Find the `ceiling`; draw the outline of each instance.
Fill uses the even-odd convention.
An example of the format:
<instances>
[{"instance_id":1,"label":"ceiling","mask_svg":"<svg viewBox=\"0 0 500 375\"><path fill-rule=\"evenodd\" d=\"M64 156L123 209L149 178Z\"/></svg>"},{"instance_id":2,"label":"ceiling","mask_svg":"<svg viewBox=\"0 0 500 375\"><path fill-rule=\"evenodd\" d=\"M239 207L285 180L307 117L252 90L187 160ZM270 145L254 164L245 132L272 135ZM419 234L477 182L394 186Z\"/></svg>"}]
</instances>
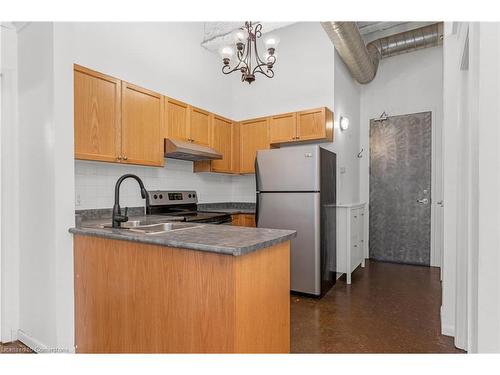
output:
<instances>
[{"instance_id":1,"label":"ceiling","mask_svg":"<svg viewBox=\"0 0 500 375\"><path fill-rule=\"evenodd\" d=\"M238 22L204 22L204 33L201 45L211 51L217 51L222 46L234 43L233 42L231 33L244 25L243 20ZM296 22L260 22L262 26L264 34L272 31L295 23Z\"/></svg>"},{"instance_id":2,"label":"ceiling","mask_svg":"<svg viewBox=\"0 0 500 375\"><path fill-rule=\"evenodd\" d=\"M429 22L383 21L369 21L365 22L357 22L358 27L362 36L366 43L368 43L374 40L402 32L426 26L435 22ZM231 33L235 30L243 26L244 22L240 21L238 22L205 22L203 40L201 45L211 51L216 51L224 45L232 44L232 40ZM261 22L264 31L268 33L274 30L296 23L297 22Z\"/></svg>"}]
</instances>

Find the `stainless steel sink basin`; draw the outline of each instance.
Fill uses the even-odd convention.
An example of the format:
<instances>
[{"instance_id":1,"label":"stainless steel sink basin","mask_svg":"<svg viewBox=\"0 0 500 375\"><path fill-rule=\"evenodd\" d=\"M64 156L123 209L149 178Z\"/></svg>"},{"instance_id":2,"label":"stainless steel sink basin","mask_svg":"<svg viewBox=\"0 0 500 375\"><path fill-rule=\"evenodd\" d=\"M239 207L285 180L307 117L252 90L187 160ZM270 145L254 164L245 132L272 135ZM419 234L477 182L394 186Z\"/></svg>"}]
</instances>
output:
<instances>
[{"instance_id":1,"label":"stainless steel sink basin","mask_svg":"<svg viewBox=\"0 0 500 375\"><path fill-rule=\"evenodd\" d=\"M146 219L148 220L130 220L126 222L121 223L121 228L127 229L140 227L144 227L152 225L157 225L166 223L166 221L164 222L156 220L152 220ZM106 223L101 225L102 228L112 228L112 223Z\"/></svg>"},{"instance_id":2,"label":"stainless steel sink basin","mask_svg":"<svg viewBox=\"0 0 500 375\"><path fill-rule=\"evenodd\" d=\"M130 231L142 233L147 234L157 234L179 230L189 229L203 226L203 224L185 223L173 222L175 223L164 223L145 225L141 225L129 228Z\"/></svg>"}]
</instances>

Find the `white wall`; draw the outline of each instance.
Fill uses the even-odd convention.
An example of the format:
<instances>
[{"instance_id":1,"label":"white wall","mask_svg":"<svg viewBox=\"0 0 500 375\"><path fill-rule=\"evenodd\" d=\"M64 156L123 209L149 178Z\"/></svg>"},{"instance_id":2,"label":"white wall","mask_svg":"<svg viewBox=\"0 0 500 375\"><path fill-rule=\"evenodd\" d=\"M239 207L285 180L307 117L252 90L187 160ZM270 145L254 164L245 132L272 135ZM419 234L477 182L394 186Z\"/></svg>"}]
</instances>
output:
<instances>
[{"instance_id":1,"label":"white wall","mask_svg":"<svg viewBox=\"0 0 500 375\"><path fill-rule=\"evenodd\" d=\"M459 59L459 51L457 36L452 34L451 23L445 23L445 31L443 49L443 58L444 72L443 81L444 111L443 134L443 191L445 202L444 212L442 270L442 296L441 319L442 333L447 335L454 336L455 332L456 271L457 222L457 170L458 138L452 135L458 133L459 87Z\"/></svg>"},{"instance_id":2,"label":"white wall","mask_svg":"<svg viewBox=\"0 0 500 375\"><path fill-rule=\"evenodd\" d=\"M334 47L319 22L301 22L272 32L280 37L281 41L277 48L277 62L275 66L275 76L271 79L265 77L260 74L256 75L256 81L250 84L241 81L241 75L237 72L222 78L231 84L231 115L236 120L242 120L251 118L324 106L333 109L333 75L332 62L334 58Z\"/></svg>"},{"instance_id":3,"label":"white wall","mask_svg":"<svg viewBox=\"0 0 500 375\"><path fill-rule=\"evenodd\" d=\"M500 140L499 124L500 86L499 60L500 44L500 27L498 23L461 23L446 24L444 44L445 48L445 75L444 79L445 95L444 157L445 179L445 240L443 272L443 300L442 315L443 325L447 324L455 337L455 344L471 352L500 352L500 278L498 274L500 267L499 249L500 245L500 202L499 198L500 184L500 155L498 151ZM464 61L468 62L468 67L463 65Z\"/></svg>"},{"instance_id":4,"label":"white wall","mask_svg":"<svg viewBox=\"0 0 500 375\"><path fill-rule=\"evenodd\" d=\"M474 29L479 28L478 46L479 56L475 57L479 68L479 94L476 98L478 105L478 118L473 120L472 126L479 124L479 146L478 150L479 180L479 210L478 214L479 222L478 226L479 230L478 267L477 273L478 277L477 315L478 319L477 329L477 348L479 352L500 352L500 230L500 154L498 145L500 144L500 132L498 126L500 122L500 26L498 22L474 24Z\"/></svg>"},{"instance_id":5,"label":"white wall","mask_svg":"<svg viewBox=\"0 0 500 375\"><path fill-rule=\"evenodd\" d=\"M34 337L52 348L57 346L56 292L57 288L56 272L55 231L55 186L54 172L55 142L53 76L53 28L51 23L33 23L23 29L18 35L19 113L19 154L19 225L23 224L24 229L29 222L29 235L19 235L20 259L20 307L19 328L30 337ZM71 187L71 169L66 178Z\"/></svg>"},{"instance_id":6,"label":"white wall","mask_svg":"<svg viewBox=\"0 0 500 375\"><path fill-rule=\"evenodd\" d=\"M92 23L78 22L63 24L67 32L72 34L73 44L78 47L74 51L74 61L79 64L136 84L227 117L231 116L230 94L227 83L227 78L220 71L222 64L218 55L210 52L200 46L203 36L203 22L169 22L155 23L129 22L125 23L115 22Z\"/></svg>"},{"instance_id":7,"label":"white wall","mask_svg":"<svg viewBox=\"0 0 500 375\"><path fill-rule=\"evenodd\" d=\"M360 178L360 168L361 160L357 156L360 150L360 116L361 94L361 85L355 82L339 55L335 51L334 74L334 97L335 139L330 148L337 153L337 202L343 204L360 202L360 192L359 188ZM343 116L349 118L349 128L342 132L339 127L340 117ZM366 151L362 154L366 155Z\"/></svg>"},{"instance_id":8,"label":"white wall","mask_svg":"<svg viewBox=\"0 0 500 375\"><path fill-rule=\"evenodd\" d=\"M1 266L0 291L1 305L0 316L1 322L0 341L5 342L17 339L19 304L19 277L18 206L17 134L18 130L17 121L17 34L14 29L1 28L1 69L2 77L1 108L1 156L0 154L2 184L1 189Z\"/></svg>"},{"instance_id":9,"label":"white wall","mask_svg":"<svg viewBox=\"0 0 500 375\"><path fill-rule=\"evenodd\" d=\"M376 77L371 83L362 86L361 99L361 140L360 145L365 151L361 161L360 180L360 197L362 201L369 203L369 120L380 116L383 111L392 116L428 111L432 111L432 150L433 156L431 192L433 204L433 231L437 235L431 251L431 265L439 265L441 256L440 248L441 240L439 236L440 230L435 224L441 225L442 219L442 212L436 208L436 202L442 199L442 179L438 178L441 174L442 166L442 157L440 145L442 141L443 88L442 84L443 74L443 68L442 47L434 47L381 60ZM365 215L367 229L369 215ZM368 233L366 233L366 242L368 242Z\"/></svg>"}]
</instances>

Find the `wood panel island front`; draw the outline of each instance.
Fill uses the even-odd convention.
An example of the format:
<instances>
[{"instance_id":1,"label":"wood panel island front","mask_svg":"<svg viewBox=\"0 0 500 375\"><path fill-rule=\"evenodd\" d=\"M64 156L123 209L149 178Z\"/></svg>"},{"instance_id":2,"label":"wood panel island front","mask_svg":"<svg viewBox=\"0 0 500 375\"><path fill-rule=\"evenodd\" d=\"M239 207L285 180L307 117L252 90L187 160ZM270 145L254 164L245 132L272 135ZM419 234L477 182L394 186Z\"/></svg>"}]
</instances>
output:
<instances>
[{"instance_id":1,"label":"wood panel island front","mask_svg":"<svg viewBox=\"0 0 500 375\"><path fill-rule=\"evenodd\" d=\"M94 223L70 229L74 236L75 298L75 343L77 353L288 353L290 349L290 240L297 234L292 231L205 224L198 227L152 235L143 234L124 229L112 229Z\"/></svg>"}]
</instances>

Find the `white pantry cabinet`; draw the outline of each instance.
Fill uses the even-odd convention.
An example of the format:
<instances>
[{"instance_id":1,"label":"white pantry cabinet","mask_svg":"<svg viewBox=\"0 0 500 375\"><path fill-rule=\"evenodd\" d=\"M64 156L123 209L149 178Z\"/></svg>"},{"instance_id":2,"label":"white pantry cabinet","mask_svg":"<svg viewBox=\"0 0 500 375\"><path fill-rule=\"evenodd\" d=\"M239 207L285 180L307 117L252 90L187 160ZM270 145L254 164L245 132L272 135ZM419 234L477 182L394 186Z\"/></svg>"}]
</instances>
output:
<instances>
[{"instance_id":1,"label":"white pantry cabinet","mask_svg":"<svg viewBox=\"0 0 500 375\"><path fill-rule=\"evenodd\" d=\"M351 284L351 274L360 264L363 268L365 265L365 256L364 227L365 203L358 203L354 204L350 204L336 205L337 233L337 273L346 273L347 284Z\"/></svg>"}]
</instances>

